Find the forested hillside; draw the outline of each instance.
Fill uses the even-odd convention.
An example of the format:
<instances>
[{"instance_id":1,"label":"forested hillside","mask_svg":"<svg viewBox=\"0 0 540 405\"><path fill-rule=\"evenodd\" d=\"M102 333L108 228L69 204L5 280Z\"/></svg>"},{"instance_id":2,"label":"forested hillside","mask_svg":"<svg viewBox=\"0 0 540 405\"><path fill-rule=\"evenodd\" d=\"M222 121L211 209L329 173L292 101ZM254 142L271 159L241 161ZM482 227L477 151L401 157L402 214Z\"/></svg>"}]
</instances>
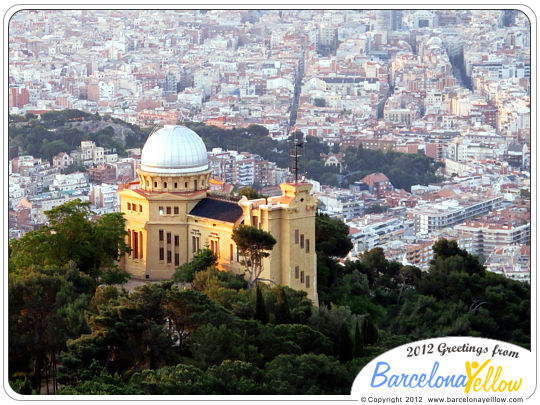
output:
<instances>
[{"instance_id":1,"label":"forested hillside","mask_svg":"<svg viewBox=\"0 0 540 405\"><path fill-rule=\"evenodd\" d=\"M19 393L107 394L349 394L353 379L362 367L378 354L403 343L434 336L469 335L499 339L530 348L530 286L485 271L476 258L458 247L454 241L441 240L434 245L435 258L428 273L386 260L381 249L367 250L359 261L338 263L350 248L345 225L324 215L316 219L319 307L314 306L305 293L285 287L260 283L250 290L243 276L219 271L215 268L215 256L205 249L192 262L180 267L174 281L146 284L130 293L114 285L125 281L127 276L116 268L115 261L127 247L124 243L124 221L121 215L109 214L91 221L87 204L75 201L48 212L50 224L11 242L9 252L9 375L11 386Z\"/></svg>"},{"instance_id":2,"label":"forested hillside","mask_svg":"<svg viewBox=\"0 0 540 405\"><path fill-rule=\"evenodd\" d=\"M76 110L49 111L38 117L31 114L23 116L10 116L9 135L9 146L18 146L20 153L50 160L59 152L69 152L79 147L82 140L92 140L99 146L112 150L121 155L125 155L125 149L143 146L153 128L142 128L108 116L101 116ZM361 148L347 148L344 152L345 171L340 176L343 187L374 172L383 172L395 187L410 190L411 185L438 182L439 178L435 174L440 164L422 154L408 154L396 152L365 150ZM224 129L199 123L186 122L182 124L192 129L200 135L209 151L215 147L257 154L283 168L289 168L291 164L291 152L294 140L305 138L301 132L292 133L288 141L277 141L268 136L268 129L258 125L252 125L246 128ZM307 174L307 176L324 184L337 186L339 183L337 167L325 167L321 154L331 153L331 148L315 137L307 136L301 150L300 171Z\"/></svg>"}]
</instances>

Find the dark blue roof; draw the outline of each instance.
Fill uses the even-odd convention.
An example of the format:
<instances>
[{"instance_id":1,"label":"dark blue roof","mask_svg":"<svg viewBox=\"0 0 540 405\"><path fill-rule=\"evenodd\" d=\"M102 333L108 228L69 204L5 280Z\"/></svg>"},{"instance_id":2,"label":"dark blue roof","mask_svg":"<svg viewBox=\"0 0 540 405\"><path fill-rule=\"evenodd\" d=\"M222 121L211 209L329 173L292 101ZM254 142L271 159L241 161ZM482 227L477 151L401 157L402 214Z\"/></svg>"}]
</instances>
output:
<instances>
[{"instance_id":1,"label":"dark blue roof","mask_svg":"<svg viewBox=\"0 0 540 405\"><path fill-rule=\"evenodd\" d=\"M228 222L235 223L243 214L242 208L235 202L228 201L209 198L204 198L190 211L190 215L191 215Z\"/></svg>"}]
</instances>

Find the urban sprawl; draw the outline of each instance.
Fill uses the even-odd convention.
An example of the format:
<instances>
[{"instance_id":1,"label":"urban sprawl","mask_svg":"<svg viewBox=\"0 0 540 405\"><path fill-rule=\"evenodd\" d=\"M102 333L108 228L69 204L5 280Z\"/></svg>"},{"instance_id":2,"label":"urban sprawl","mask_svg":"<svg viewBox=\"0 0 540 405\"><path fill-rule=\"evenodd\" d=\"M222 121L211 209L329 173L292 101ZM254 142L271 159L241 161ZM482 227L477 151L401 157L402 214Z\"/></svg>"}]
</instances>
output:
<instances>
[{"instance_id":1,"label":"urban sprawl","mask_svg":"<svg viewBox=\"0 0 540 405\"><path fill-rule=\"evenodd\" d=\"M433 254L431 247L441 237L453 239L472 254L479 255L488 269L522 281L530 281L530 26L527 16L515 10L141 10L22 10L13 15L9 24L9 113L13 116L72 109L117 119L142 127L154 127L185 122L198 122L223 128L265 127L274 140L285 140L297 130L331 146L330 153L319 156L324 165L345 173L344 151L349 147L426 155L440 163L440 183L397 189L385 173L376 171L344 187L310 180L321 212L345 221L354 247L348 258L352 259L370 248L383 247L386 258L427 269ZM135 179L141 148L128 149L126 156L87 139L76 149L59 152L49 161L10 149L9 172L9 237L16 238L46 222L46 210L77 198L89 202L97 214L119 211L117 185ZM211 188L222 190L259 184L266 195L273 195L281 182L291 179L291 171L239 147L237 151L214 148L208 152L213 174ZM87 170L64 173L72 165L86 166Z\"/></svg>"}]
</instances>

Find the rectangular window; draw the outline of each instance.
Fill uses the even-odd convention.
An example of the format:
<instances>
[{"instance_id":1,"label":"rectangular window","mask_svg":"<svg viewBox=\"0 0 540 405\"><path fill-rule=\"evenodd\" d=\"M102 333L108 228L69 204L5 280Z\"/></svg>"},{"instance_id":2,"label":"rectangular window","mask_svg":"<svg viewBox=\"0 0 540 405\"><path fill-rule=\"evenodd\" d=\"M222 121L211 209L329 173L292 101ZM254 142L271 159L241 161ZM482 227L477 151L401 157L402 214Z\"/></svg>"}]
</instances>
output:
<instances>
[{"instance_id":1,"label":"rectangular window","mask_svg":"<svg viewBox=\"0 0 540 405\"><path fill-rule=\"evenodd\" d=\"M171 263L172 261L172 253L169 249L167 252L167 263Z\"/></svg>"},{"instance_id":2,"label":"rectangular window","mask_svg":"<svg viewBox=\"0 0 540 405\"><path fill-rule=\"evenodd\" d=\"M170 215L171 213L171 208L172 207L168 206L167 205L166 210L167 215Z\"/></svg>"},{"instance_id":3,"label":"rectangular window","mask_svg":"<svg viewBox=\"0 0 540 405\"><path fill-rule=\"evenodd\" d=\"M159 241L163 241L164 239L164 232L163 230L159 230Z\"/></svg>"},{"instance_id":4,"label":"rectangular window","mask_svg":"<svg viewBox=\"0 0 540 405\"><path fill-rule=\"evenodd\" d=\"M298 244L299 242L299 230L297 230L299 229L295 230L295 244Z\"/></svg>"},{"instance_id":5,"label":"rectangular window","mask_svg":"<svg viewBox=\"0 0 540 405\"><path fill-rule=\"evenodd\" d=\"M301 271L300 274L300 282L303 283L304 283L304 271Z\"/></svg>"},{"instance_id":6,"label":"rectangular window","mask_svg":"<svg viewBox=\"0 0 540 405\"><path fill-rule=\"evenodd\" d=\"M192 251L193 253L197 253L199 250L199 237L197 236L192 236Z\"/></svg>"},{"instance_id":7,"label":"rectangular window","mask_svg":"<svg viewBox=\"0 0 540 405\"><path fill-rule=\"evenodd\" d=\"M171 233L169 232L167 232L167 244L170 244L171 242Z\"/></svg>"},{"instance_id":8,"label":"rectangular window","mask_svg":"<svg viewBox=\"0 0 540 405\"><path fill-rule=\"evenodd\" d=\"M142 205L139 205L139 212L141 212L142 214L143 208L142 210Z\"/></svg>"},{"instance_id":9,"label":"rectangular window","mask_svg":"<svg viewBox=\"0 0 540 405\"><path fill-rule=\"evenodd\" d=\"M177 253L175 253L175 260L174 258L175 264L174 262L175 266L179 266L179 254Z\"/></svg>"},{"instance_id":10,"label":"rectangular window","mask_svg":"<svg viewBox=\"0 0 540 405\"><path fill-rule=\"evenodd\" d=\"M219 241L213 240L211 240L210 243L210 247L212 251L213 251L215 255L219 257Z\"/></svg>"},{"instance_id":11,"label":"rectangular window","mask_svg":"<svg viewBox=\"0 0 540 405\"><path fill-rule=\"evenodd\" d=\"M139 255L142 260L143 256L143 252L144 248L143 241L143 235L141 230L139 233Z\"/></svg>"},{"instance_id":12,"label":"rectangular window","mask_svg":"<svg viewBox=\"0 0 540 405\"><path fill-rule=\"evenodd\" d=\"M160 206L159 209L159 215L163 215L164 214L164 210L163 207Z\"/></svg>"},{"instance_id":13,"label":"rectangular window","mask_svg":"<svg viewBox=\"0 0 540 405\"><path fill-rule=\"evenodd\" d=\"M304 234L300 235L300 247L303 248L304 248L304 235L302 235Z\"/></svg>"},{"instance_id":14,"label":"rectangular window","mask_svg":"<svg viewBox=\"0 0 540 405\"><path fill-rule=\"evenodd\" d=\"M138 258L138 232L135 231L132 233L133 237L133 258L136 259Z\"/></svg>"},{"instance_id":15,"label":"rectangular window","mask_svg":"<svg viewBox=\"0 0 540 405\"><path fill-rule=\"evenodd\" d=\"M159 260L162 261L164 260L164 249L165 248L161 247L159 249Z\"/></svg>"},{"instance_id":16,"label":"rectangular window","mask_svg":"<svg viewBox=\"0 0 540 405\"><path fill-rule=\"evenodd\" d=\"M127 204L127 210L131 210L131 204L129 201Z\"/></svg>"},{"instance_id":17,"label":"rectangular window","mask_svg":"<svg viewBox=\"0 0 540 405\"><path fill-rule=\"evenodd\" d=\"M254 227L258 228L258 216L252 216L252 222L251 220L252 224L250 224Z\"/></svg>"},{"instance_id":18,"label":"rectangular window","mask_svg":"<svg viewBox=\"0 0 540 405\"><path fill-rule=\"evenodd\" d=\"M310 277L308 274L306 277L306 287L309 288L310 286Z\"/></svg>"},{"instance_id":19,"label":"rectangular window","mask_svg":"<svg viewBox=\"0 0 540 405\"><path fill-rule=\"evenodd\" d=\"M177 215L179 214L179 207L175 206L174 209L174 214Z\"/></svg>"},{"instance_id":20,"label":"rectangular window","mask_svg":"<svg viewBox=\"0 0 540 405\"><path fill-rule=\"evenodd\" d=\"M299 266L296 266L295 269L295 278L298 279L299 277Z\"/></svg>"},{"instance_id":21,"label":"rectangular window","mask_svg":"<svg viewBox=\"0 0 540 405\"><path fill-rule=\"evenodd\" d=\"M233 244L230 244L230 260L233 261L234 257L234 251Z\"/></svg>"},{"instance_id":22,"label":"rectangular window","mask_svg":"<svg viewBox=\"0 0 540 405\"><path fill-rule=\"evenodd\" d=\"M131 230L128 229L128 245L130 249L132 247L131 240Z\"/></svg>"},{"instance_id":23,"label":"rectangular window","mask_svg":"<svg viewBox=\"0 0 540 405\"><path fill-rule=\"evenodd\" d=\"M310 251L310 240L308 239L306 239L305 244L306 242L305 248L306 246L306 253L309 253Z\"/></svg>"},{"instance_id":24,"label":"rectangular window","mask_svg":"<svg viewBox=\"0 0 540 405\"><path fill-rule=\"evenodd\" d=\"M179 237L180 236L176 235L174 237L174 244L175 246L179 246Z\"/></svg>"}]
</instances>

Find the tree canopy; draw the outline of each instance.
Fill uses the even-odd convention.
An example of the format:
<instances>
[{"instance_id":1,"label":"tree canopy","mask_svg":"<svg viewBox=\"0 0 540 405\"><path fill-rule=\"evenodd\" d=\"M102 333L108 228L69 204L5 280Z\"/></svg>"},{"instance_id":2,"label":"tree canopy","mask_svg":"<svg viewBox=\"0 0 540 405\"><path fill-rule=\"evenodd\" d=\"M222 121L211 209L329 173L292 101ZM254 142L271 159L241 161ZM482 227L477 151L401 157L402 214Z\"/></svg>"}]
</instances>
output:
<instances>
[{"instance_id":1,"label":"tree canopy","mask_svg":"<svg viewBox=\"0 0 540 405\"><path fill-rule=\"evenodd\" d=\"M277 241L270 233L252 226L246 225L240 225L233 230L232 240L236 243L239 253L244 258L243 262L247 275L248 289L252 289L261 278L263 268L263 259L270 256L270 252Z\"/></svg>"},{"instance_id":2,"label":"tree canopy","mask_svg":"<svg viewBox=\"0 0 540 405\"><path fill-rule=\"evenodd\" d=\"M75 202L48 212L50 224L10 244L9 296L9 383L19 393L102 394L231 394L328 394L348 395L355 376L364 365L381 353L404 343L431 337L454 335L489 337L530 348L530 286L486 271L477 258L459 247L455 241L441 240L434 244L434 258L427 272L386 259L382 248L367 250L356 260L340 260L350 249L347 226L322 215L317 220L319 277L317 283L320 306L314 306L306 292L253 280L252 289L244 276L217 270L215 256L205 249L183 268L188 275L178 284L175 280L145 283L131 291L103 283L123 245L123 217L95 219L85 203ZM274 245L274 239L252 226L235 241L246 249L259 249L258 257L262 258Z\"/></svg>"}]
</instances>

